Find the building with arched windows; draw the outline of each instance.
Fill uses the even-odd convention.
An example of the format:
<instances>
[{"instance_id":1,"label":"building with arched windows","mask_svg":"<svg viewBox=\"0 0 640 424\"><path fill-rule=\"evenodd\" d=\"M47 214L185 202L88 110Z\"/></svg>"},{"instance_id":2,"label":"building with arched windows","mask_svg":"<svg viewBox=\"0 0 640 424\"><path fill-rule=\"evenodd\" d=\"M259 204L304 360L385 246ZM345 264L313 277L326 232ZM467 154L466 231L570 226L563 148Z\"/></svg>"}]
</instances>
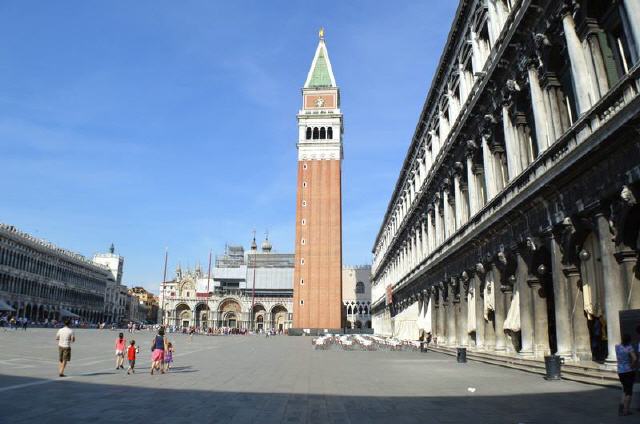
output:
<instances>
[{"instance_id":1,"label":"building with arched windows","mask_svg":"<svg viewBox=\"0 0 640 424\"><path fill-rule=\"evenodd\" d=\"M359 266L344 266L342 273L342 297L344 312L344 320L343 327L348 329L365 328L371 328L371 269L370 265L363 265Z\"/></svg>"},{"instance_id":2,"label":"building with arched windows","mask_svg":"<svg viewBox=\"0 0 640 424\"><path fill-rule=\"evenodd\" d=\"M9 312L12 316L28 319L33 322L41 322L53 320L60 320L66 317L77 319L82 322L95 323L103 322L106 318L105 303L106 287L116 284L113 274L107 266L96 263L79 254L56 246L49 242L36 238L9 225L0 224L0 301L9 305L13 310Z\"/></svg>"},{"instance_id":3,"label":"building with arched windows","mask_svg":"<svg viewBox=\"0 0 640 424\"><path fill-rule=\"evenodd\" d=\"M615 363L615 344L620 341L619 312L640 308L640 281L639 277L640 225L640 2L636 0L465 0L460 3L389 204L373 247L373 326L377 333L418 339L420 331L431 331L442 346L463 347L499 356L537 358L554 352L568 360Z\"/></svg>"}]
</instances>

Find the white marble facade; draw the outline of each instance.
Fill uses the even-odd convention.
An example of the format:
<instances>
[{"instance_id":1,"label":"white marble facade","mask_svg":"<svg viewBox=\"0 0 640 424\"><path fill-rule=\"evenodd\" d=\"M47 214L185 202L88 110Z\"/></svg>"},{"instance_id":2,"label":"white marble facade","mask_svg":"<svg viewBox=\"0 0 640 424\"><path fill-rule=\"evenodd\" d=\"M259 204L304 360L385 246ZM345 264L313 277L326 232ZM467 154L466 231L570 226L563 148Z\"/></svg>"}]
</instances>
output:
<instances>
[{"instance_id":1,"label":"white marble facade","mask_svg":"<svg viewBox=\"0 0 640 424\"><path fill-rule=\"evenodd\" d=\"M640 150L638 137L640 74L640 8L635 0L593 2L583 1L474 0L461 3L429 94L373 248L372 322L376 332L397 336L396 318L413 313L415 322L425 318L419 314L431 310L429 325L416 325L412 337L417 339L420 327L428 327L442 344L505 354L535 357L554 352L572 360L615 361L613 346L620 341L618 311L640 308L640 281L637 274L639 243Z\"/></svg>"}]
</instances>

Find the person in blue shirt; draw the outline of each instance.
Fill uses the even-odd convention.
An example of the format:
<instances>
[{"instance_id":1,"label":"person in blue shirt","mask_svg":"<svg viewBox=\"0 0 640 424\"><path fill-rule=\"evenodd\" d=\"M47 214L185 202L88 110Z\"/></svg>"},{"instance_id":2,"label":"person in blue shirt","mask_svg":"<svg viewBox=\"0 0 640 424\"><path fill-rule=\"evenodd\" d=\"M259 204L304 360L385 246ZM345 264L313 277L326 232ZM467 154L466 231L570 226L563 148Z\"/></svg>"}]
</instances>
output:
<instances>
[{"instance_id":1,"label":"person in blue shirt","mask_svg":"<svg viewBox=\"0 0 640 424\"><path fill-rule=\"evenodd\" d=\"M617 372L623 388L622 402L619 407L619 415L631 415L630 407L635 376L635 372L634 367L638 358L631 343L631 338L629 334L623 334L622 337L621 343L616 345L615 349L617 361Z\"/></svg>"}]
</instances>

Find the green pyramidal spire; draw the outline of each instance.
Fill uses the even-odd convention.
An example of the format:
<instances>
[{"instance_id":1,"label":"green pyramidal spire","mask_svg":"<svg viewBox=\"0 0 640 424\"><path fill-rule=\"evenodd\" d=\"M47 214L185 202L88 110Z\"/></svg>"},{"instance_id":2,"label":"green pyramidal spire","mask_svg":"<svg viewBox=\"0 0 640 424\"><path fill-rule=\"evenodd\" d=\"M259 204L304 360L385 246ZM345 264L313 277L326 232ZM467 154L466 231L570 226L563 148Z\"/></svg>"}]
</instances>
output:
<instances>
[{"instance_id":1,"label":"green pyramidal spire","mask_svg":"<svg viewBox=\"0 0 640 424\"><path fill-rule=\"evenodd\" d=\"M331 87L331 79L323 50L321 50L316 62L315 66L313 70L311 78L309 82L309 87Z\"/></svg>"},{"instance_id":2,"label":"green pyramidal spire","mask_svg":"<svg viewBox=\"0 0 640 424\"><path fill-rule=\"evenodd\" d=\"M328 54L322 33L307 79L303 88L316 88L337 87Z\"/></svg>"}]
</instances>

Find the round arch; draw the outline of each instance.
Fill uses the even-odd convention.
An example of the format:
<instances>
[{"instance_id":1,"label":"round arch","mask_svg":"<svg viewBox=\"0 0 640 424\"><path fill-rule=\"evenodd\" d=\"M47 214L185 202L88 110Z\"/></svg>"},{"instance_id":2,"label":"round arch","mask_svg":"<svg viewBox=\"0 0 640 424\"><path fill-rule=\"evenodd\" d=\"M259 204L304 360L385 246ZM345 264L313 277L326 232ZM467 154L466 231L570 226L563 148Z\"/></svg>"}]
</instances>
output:
<instances>
[{"instance_id":1,"label":"round arch","mask_svg":"<svg viewBox=\"0 0 640 424\"><path fill-rule=\"evenodd\" d=\"M204 330L206 330L209 326L209 322L211 318L210 309L208 305L203 302L198 302L194 308L195 314L195 326Z\"/></svg>"},{"instance_id":2,"label":"round arch","mask_svg":"<svg viewBox=\"0 0 640 424\"><path fill-rule=\"evenodd\" d=\"M241 315L241 307L240 303L237 299L233 298L225 298L219 305L218 310L220 315L222 319L222 326L227 327L234 328L238 328L240 323Z\"/></svg>"},{"instance_id":3,"label":"round arch","mask_svg":"<svg viewBox=\"0 0 640 424\"><path fill-rule=\"evenodd\" d=\"M191 309L186 303L181 303L175 306L175 315L176 323L179 327L186 328L191 325L192 313Z\"/></svg>"},{"instance_id":4,"label":"round arch","mask_svg":"<svg viewBox=\"0 0 640 424\"><path fill-rule=\"evenodd\" d=\"M277 331L284 331L286 325L288 314L288 310L284 305L280 304L275 304L271 309L271 317L272 327Z\"/></svg>"},{"instance_id":5,"label":"round arch","mask_svg":"<svg viewBox=\"0 0 640 424\"><path fill-rule=\"evenodd\" d=\"M253 308L253 326L254 330L259 331L265 330L266 313L266 309L264 305L260 303L256 303Z\"/></svg>"}]
</instances>

